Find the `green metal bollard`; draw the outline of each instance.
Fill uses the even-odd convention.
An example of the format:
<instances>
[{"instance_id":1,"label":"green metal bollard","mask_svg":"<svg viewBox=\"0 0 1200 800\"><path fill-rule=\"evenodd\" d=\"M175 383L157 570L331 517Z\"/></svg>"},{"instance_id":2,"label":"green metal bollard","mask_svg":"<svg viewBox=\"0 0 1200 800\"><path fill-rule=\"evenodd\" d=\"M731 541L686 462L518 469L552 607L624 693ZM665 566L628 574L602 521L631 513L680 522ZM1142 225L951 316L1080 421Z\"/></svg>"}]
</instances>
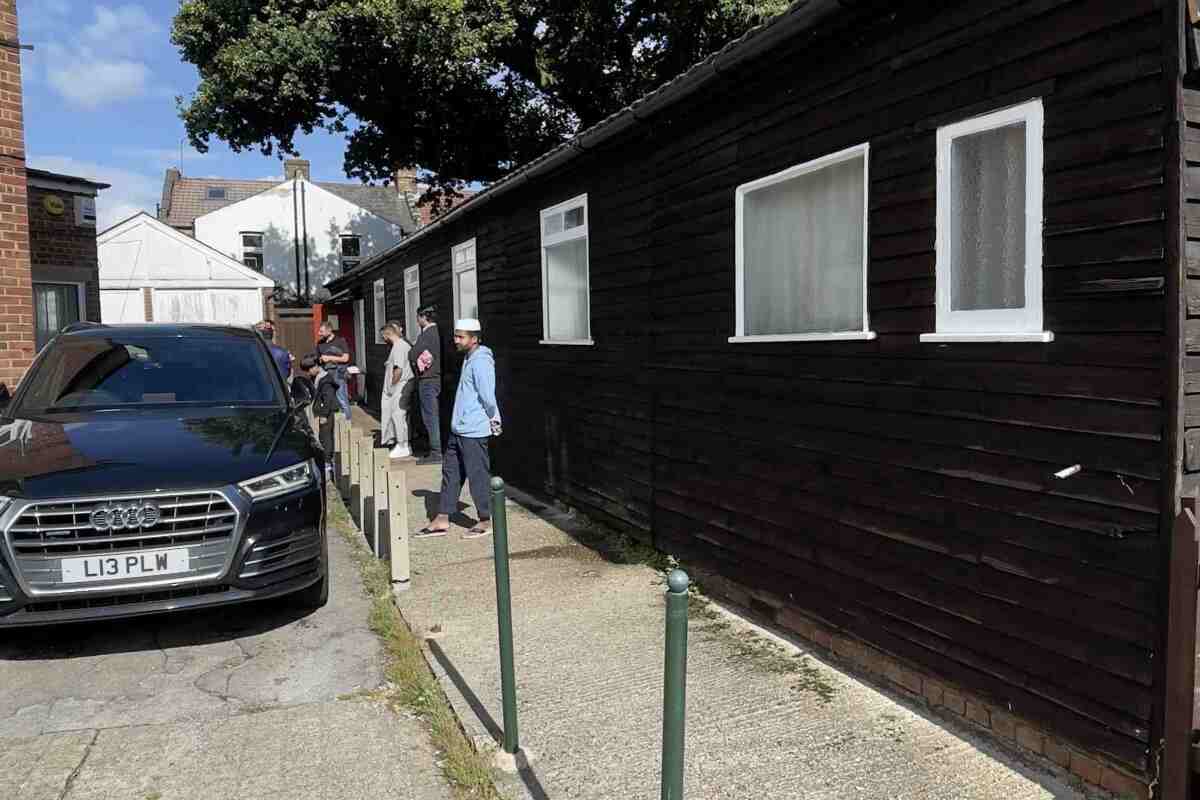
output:
<instances>
[{"instance_id":1,"label":"green metal bollard","mask_svg":"<svg viewBox=\"0 0 1200 800\"><path fill-rule=\"evenodd\" d=\"M496 477L491 480L493 534L501 671L504 733L503 748L506 753L515 754L519 749L519 743L514 674L511 602L505 497L505 484L501 478Z\"/></svg>"},{"instance_id":2,"label":"green metal bollard","mask_svg":"<svg viewBox=\"0 0 1200 800\"><path fill-rule=\"evenodd\" d=\"M666 800L683 800L685 714L689 576L683 571L675 568L668 576L668 590L666 594L666 635L664 684L661 799Z\"/></svg>"}]
</instances>

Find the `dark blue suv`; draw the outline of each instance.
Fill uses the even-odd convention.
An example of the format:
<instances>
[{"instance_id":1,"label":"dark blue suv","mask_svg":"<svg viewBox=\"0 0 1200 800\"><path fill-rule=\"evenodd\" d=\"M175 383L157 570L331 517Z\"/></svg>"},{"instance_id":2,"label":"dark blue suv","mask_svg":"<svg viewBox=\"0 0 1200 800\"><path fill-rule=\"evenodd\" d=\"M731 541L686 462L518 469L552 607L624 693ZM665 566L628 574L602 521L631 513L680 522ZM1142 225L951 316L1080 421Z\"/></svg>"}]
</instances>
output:
<instances>
[{"instance_id":1,"label":"dark blue suv","mask_svg":"<svg viewBox=\"0 0 1200 800\"><path fill-rule=\"evenodd\" d=\"M306 383L295 382L295 397L279 374L263 341L251 330L203 325L83 325L71 327L45 346L0 417L0 627L126 616L225 604L294 593L297 603L315 609L328 600L328 549L325 524L324 455L314 437L305 409L311 398Z\"/></svg>"}]
</instances>

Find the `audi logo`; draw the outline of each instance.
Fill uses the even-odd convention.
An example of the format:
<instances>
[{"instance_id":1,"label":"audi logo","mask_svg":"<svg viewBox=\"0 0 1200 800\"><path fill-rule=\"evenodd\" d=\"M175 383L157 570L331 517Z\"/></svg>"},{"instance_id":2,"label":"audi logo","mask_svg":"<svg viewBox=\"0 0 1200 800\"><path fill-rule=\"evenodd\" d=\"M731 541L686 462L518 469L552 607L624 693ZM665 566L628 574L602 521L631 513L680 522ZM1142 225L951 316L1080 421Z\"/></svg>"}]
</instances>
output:
<instances>
[{"instance_id":1,"label":"audi logo","mask_svg":"<svg viewBox=\"0 0 1200 800\"><path fill-rule=\"evenodd\" d=\"M100 531L146 528L154 526L160 519L161 513L157 505L151 502L141 501L124 504L112 503L98 507L90 514L90 521L93 528Z\"/></svg>"}]
</instances>

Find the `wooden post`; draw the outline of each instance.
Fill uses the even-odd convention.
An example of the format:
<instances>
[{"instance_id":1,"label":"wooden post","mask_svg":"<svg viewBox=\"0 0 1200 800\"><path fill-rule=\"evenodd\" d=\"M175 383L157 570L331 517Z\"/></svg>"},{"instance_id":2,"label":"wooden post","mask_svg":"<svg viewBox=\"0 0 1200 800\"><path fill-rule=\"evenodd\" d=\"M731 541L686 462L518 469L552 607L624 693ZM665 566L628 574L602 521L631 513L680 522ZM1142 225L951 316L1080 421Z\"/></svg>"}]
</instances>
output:
<instances>
[{"instance_id":1,"label":"wooden post","mask_svg":"<svg viewBox=\"0 0 1200 800\"><path fill-rule=\"evenodd\" d=\"M375 469L373 459L375 451L373 447L373 437L369 433L360 439L360 482L359 505L360 528L372 550L373 554L378 554L377 537L377 527L375 523L374 501L375 495L374 487Z\"/></svg>"},{"instance_id":2,"label":"wooden post","mask_svg":"<svg viewBox=\"0 0 1200 800\"><path fill-rule=\"evenodd\" d=\"M374 449L374 552L379 559L388 559L390 552L388 507L388 473L390 465L390 458L389 451L384 448Z\"/></svg>"},{"instance_id":3,"label":"wooden post","mask_svg":"<svg viewBox=\"0 0 1200 800\"><path fill-rule=\"evenodd\" d=\"M334 433L333 441L334 451L331 456L332 460L334 481L338 489L342 490L341 468L345 460L346 454L343 433L343 418L339 411L333 415Z\"/></svg>"},{"instance_id":4,"label":"wooden post","mask_svg":"<svg viewBox=\"0 0 1200 800\"><path fill-rule=\"evenodd\" d=\"M339 482L344 495L348 495L350 491L351 454L352 456L351 439L352 426L348 420L341 416L342 424L340 432L342 457L339 463Z\"/></svg>"},{"instance_id":5,"label":"wooden post","mask_svg":"<svg viewBox=\"0 0 1200 800\"><path fill-rule=\"evenodd\" d=\"M349 442L350 452L349 501L352 516L356 524L361 527L361 440L352 429Z\"/></svg>"},{"instance_id":6,"label":"wooden post","mask_svg":"<svg viewBox=\"0 0 1200 800\"><path fill-rule=\"evenodd\" d=\"M389 469L387 480L388 493L389 539L389 551L393 591L406 591L411 587L410 578L409 537L408 530L406 474L400 469Z\"/></svg>"}]
</instances>

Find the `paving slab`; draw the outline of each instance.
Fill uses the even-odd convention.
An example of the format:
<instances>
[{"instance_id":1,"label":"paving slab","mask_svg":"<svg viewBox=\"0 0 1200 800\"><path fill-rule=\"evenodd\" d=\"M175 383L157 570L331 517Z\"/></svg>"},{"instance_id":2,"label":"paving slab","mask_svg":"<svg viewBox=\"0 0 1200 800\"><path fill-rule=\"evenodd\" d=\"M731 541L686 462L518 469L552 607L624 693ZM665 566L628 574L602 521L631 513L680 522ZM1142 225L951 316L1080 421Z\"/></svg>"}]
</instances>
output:
<instances>
[{"instance_id":1,"label":"paving slab","mask_svg":"<svg viewBox=\"0 0 1200 800\"><path fill-rule=\"evenodd\" d=\"M698 616L690 622L685 796L692 800L827 798L985 800L1080 797L1070 786L863 683L789 643L773 650L742 619ZM541 517L510 501L508 505L518 708L522 746L533 753L533 764L505 788L514 796L539 799L658 798L659 788L665 584L660 574L645 566L610 563ZM426 641L429 660L469 733L482 743L499 739L502 721L491 538L464 541L457 525L447 537L412 541L413 588L396 596L403 615ZM439 487L438 469L395 461L408 474L410 528L420 528ZM470 524L474 510L463 504L460 523Z\"/></svg>"},{"instance_id":2,"label":"paving slab","mask_svg":"<svg viewBox=\"0 0 1200 800\"><path fill-rule=\"evenodd\" d=\"M4 800L163 800L381 798L440 800L451 796L439 770L424 724L361 696L384 683L382 647L367 625L370 605L345 540L331 531L331 599L327 606L310 614L286 598L219 609L108 622L0 632L0 797Z\"/></svg>"}]
</instances>

